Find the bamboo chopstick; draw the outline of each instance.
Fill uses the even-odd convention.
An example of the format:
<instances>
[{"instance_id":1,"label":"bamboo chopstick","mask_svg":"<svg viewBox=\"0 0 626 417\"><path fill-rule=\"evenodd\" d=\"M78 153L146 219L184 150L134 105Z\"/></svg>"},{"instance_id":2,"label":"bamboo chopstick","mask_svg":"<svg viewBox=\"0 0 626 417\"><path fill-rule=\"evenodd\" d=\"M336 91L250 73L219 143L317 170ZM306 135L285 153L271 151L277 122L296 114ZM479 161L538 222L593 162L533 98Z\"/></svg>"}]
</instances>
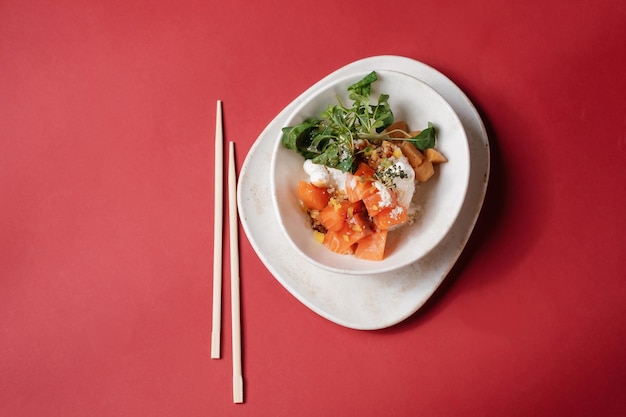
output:
<instances>
[{"instance_id":1,"label":"bamboo chopstick","mask_svg":"<svg viewBox=\"0 0 626 417\"><path fill-rule=\"evenodd\" d=\"M223 226L223 137L222 114L222 104L219 99L217 102L216 115L215 150L215 173L214 178L215 182L214 219L214 246L213 269L213 300L212 323L211 352L211 358L215 359L220 358L221 332L221 304L222 282L222 248Z\"/></svg>"},{"instance_id":2,"label":"bamboo chopstick","mask_svg":"<svg viewBox=\"0 0 626 417\"><path fill-rule=\"evenodd\" d=\"M231 274L232 340L233 370L233 399L234 403L243 403L243 381L241 359L241 336L240 303L239 251L238 250L238 228L236 194L236 183L237 185L234 148L234 142L229 142L229 172L228 176L229 194L230 265Z\"/></svg>"}]
</instances>

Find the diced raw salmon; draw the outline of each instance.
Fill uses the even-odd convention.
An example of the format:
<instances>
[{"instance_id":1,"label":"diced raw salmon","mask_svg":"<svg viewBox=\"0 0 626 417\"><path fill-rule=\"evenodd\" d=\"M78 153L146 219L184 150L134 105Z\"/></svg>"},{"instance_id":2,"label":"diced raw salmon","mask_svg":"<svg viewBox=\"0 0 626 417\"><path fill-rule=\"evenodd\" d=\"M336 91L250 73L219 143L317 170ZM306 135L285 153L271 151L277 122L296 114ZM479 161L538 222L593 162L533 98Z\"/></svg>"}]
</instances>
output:
<instances>
[{"instance_id":1,"label":"diced raw salmon","mask_svg":"<svg viewBox=\"0 0 626 417\"><path fill-rule=\"evenodd\" d=\"M375 192L363 198L363 202L365 206L370 217L374 217L380 212L387 208L394 207L397 205L397 194L393 190L389 189L380 190L377 188Z\"/></svg>"},{"instance_id":2,"label":"diced raw salmon","mask_svg":"<svg viewBox=\"0 0 626 417\"><path fill-rule=\"evenodd\" d=\"M367 165L368 164L360 163L354 174L347 175L346 184L346 194L350 202L355 202L360 200L376 191L376 187L374 185L374 170Z\"/></svg>"},{"instance_id":3,"label":"diced raw salmon","mask_svg":"<svg viewBox=\"0 0 626 417\"><path fill-rule=\"evenodd\" d=\"M330 196L328 192L325 188L320 188L308 182L304 181L300 181L298 185L298 196L303 203L308 209L317 210L321 210L325 208L330 200Z\"/></svg>"},{"instance_id":4,"label":"diced raw salmon","mask_svg":"<svg viewBox=\"0 0 626 417\"><path fill-rule=\"evenodd\" d=\"M354 256L361 259L376 261L382 260L384 257L388 230L381 230L372 233L362 238L357 244L354 252Z\"/></svg>"},{"instance_id":5,"label":"diced raw salmon","mask_svg":"<svg viewBox=\"0 0 626 417\"><path fill-rule=\"evenodd\" d=\"M388 208L383 210L375 216L373 218L374 225L380 230L386 230L390 228L404 223L408 221L408 213L407 209L399 205L392 208Z\"/></svg>"}]
</instances>

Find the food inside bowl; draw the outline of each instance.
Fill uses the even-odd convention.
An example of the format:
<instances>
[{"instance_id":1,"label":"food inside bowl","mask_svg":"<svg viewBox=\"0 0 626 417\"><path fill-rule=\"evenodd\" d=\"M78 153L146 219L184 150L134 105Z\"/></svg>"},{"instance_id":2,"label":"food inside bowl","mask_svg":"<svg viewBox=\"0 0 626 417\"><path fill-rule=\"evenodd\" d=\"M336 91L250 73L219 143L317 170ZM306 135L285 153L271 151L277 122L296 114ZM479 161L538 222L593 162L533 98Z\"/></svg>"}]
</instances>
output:
<instances>
[{"instance_id":1,"label":"food inside bowl","mask_svg":"<svg viewBox=\"0 0 626 417\"><path fill-rule=\"evenodd\" d=\"M436 128L431 122L421 131L411 131L405 121L396 121L388 102L389 96L381 93L374 105L370 101L371 84L377 80L376 72L371 72L364 78L348 87L349 97L353 102L351 107L345 107L338 98L337 104L331 104L317 117L311 117L297 125L283 128L282 146L299 153L304 159L303 168L309 179L298 183L298 195L302 209L312 229L313 238L335 253L351 254L358 258L375 261L384 259L388 233L416 220L418 209L411 204L419 182L426 182L434 175L436 165L448 161L436 148Z\"/></svg>"}]
</instances>

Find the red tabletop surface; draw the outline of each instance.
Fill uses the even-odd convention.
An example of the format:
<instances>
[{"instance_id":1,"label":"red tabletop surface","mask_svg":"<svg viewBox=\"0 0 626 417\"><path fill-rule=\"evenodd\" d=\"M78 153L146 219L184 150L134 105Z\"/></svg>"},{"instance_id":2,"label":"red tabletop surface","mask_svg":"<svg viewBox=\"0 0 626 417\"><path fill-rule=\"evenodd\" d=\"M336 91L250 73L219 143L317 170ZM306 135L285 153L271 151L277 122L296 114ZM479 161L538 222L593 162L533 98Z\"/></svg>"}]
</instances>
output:
<instances>
[{"instance_id":1,"label":"red tabletop surface","mask_svg":"<svg viewBox=\"0 0 626 417\"><path fill-rule=\"evenodd\" d=\"M0 416L589 416L626 416L626 237L626 99L626 2L598 1L317 1L20 1L0 1ZM235 141L238 170L263 129L290 102L318 80L353 61L375 55L401 55L430 65L454 81L477 106L490 138L491 172L485 203L473 233L458 262L427 304L404 322L382 330L353 330L324 319L294 298L269 272L242 231L240 238L241 306L245 402L232 402L228 262L224 265L222 358L210 359L212 297L215 106L223 100L225 140ZM267 233L281 233L276 225L267 224Z\"/></svg>"}]
</instances>

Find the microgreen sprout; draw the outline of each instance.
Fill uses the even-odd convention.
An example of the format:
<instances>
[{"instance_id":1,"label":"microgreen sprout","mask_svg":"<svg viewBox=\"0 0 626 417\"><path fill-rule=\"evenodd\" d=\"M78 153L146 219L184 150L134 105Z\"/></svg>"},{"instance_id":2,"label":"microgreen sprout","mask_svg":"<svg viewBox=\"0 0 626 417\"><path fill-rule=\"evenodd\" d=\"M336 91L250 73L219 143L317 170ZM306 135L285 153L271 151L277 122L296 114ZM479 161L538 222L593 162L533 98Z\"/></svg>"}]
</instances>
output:
<instances>
[{"instance_id":1,"label":"microgreen sprout","mask_svg":"<svg viewBox=\"0 0 626 417\"><path fill-rule=\"evenodd\" d=\"M408 140L421 150L435 146L435 130L430 122L428 128L415 137L411 137L405 132L406 138L389 138L389 132L383 132L395 119L388 102L389 95L380 93L375 104L371 104L370 96L372 83L378 79L376 72L372 71L362 79L348 87L348 96L352 103L351 107L345 106L338 97L337 103L329 105L318 118L312 117L297 125L283 128L282 145L286 148L291 149L315 163L338 169L344 172L355 172L357 161L354 143L357 139L366 139L375 142L382 140ZM366 148L363 153L372 152Z\"/></svg>"}]
</instances>

